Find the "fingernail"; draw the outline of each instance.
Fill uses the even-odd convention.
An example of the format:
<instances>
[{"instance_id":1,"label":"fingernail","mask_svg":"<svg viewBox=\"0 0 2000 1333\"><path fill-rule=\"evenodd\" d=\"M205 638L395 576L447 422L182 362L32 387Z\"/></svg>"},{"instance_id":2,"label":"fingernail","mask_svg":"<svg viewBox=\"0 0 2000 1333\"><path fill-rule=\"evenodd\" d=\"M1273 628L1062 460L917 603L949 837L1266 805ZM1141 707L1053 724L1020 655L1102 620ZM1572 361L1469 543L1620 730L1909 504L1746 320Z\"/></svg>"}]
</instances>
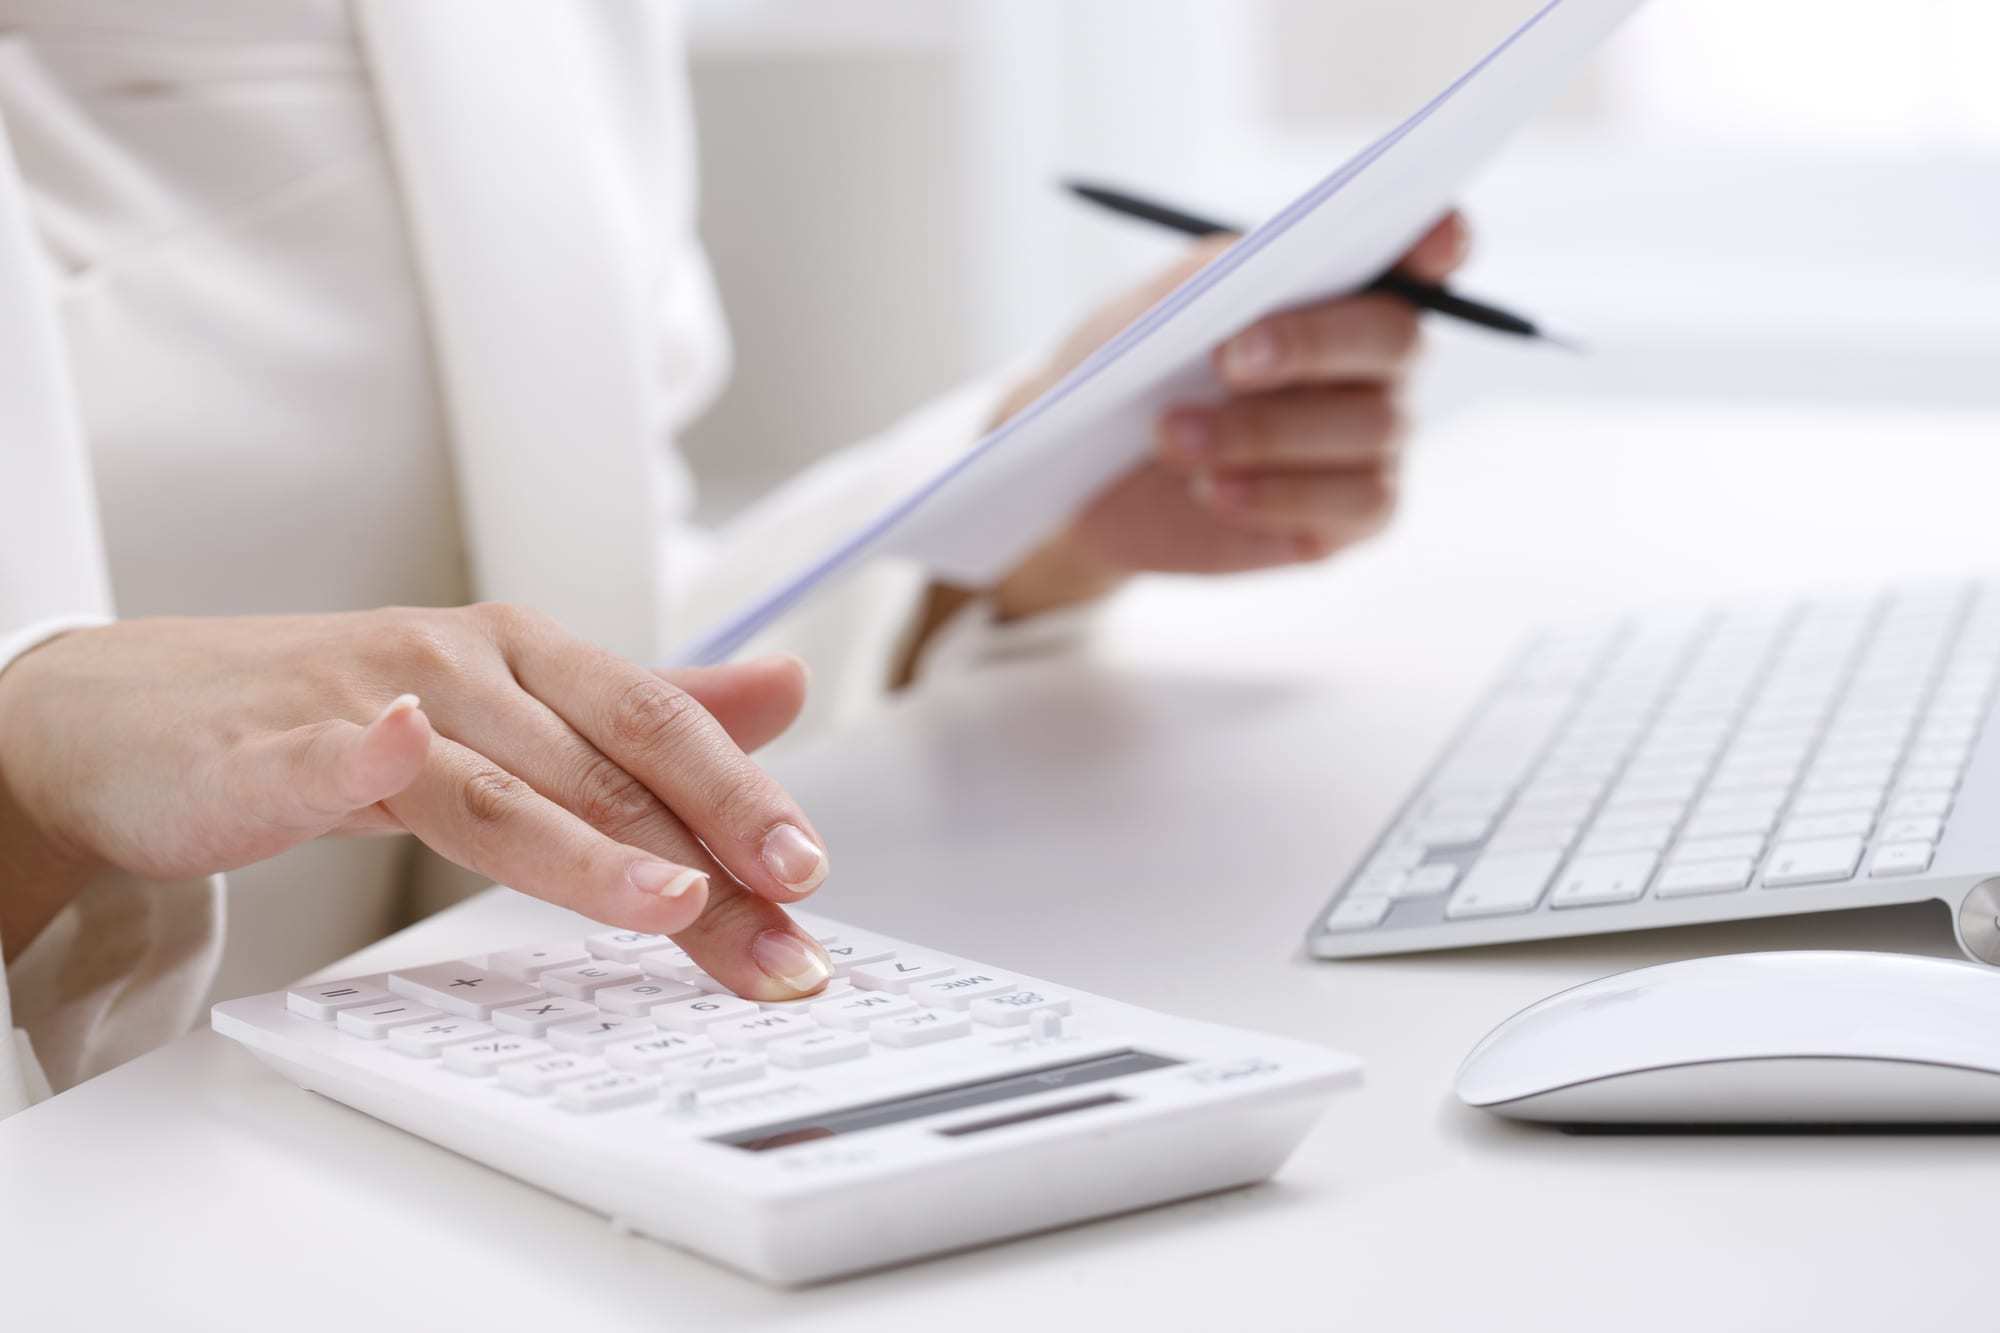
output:
<instances>
[{"instance_id":1,"label":"fingernail","mask_svg":"<svg viewBox=\"0 0 2000 1333\"><path fill-rule=\"evenodd\" d=\"M761 849L761 859L768 870L786 887L796 892L807 892L816 887L825 879L828 868L826 854L802 830L790 824L780 824L766 836Z\"/></svg>"},{"instance_id":2,"label":"fingernail","mask_svg":"<svg viewBox=\"0 0 2000 1333\"><path fill-rule=\"evenodd\" d=\"M1189 461L1199 461L1213 449L1215 433L1213 426L1205 413L1181 413L1170 418L1164 431L1169 450Z\"/></svg>"},{"instance_id":3,"label":"fingernail","mask_svg":"<svg viewBox=\"0 0 2000 1333\"><path fill-rule=\"evenodd\" d=\"M752 942L750 952L758 967L769 976L799 994L807 994L819 989L831 975L830 967L818 953L797 937L784 931L768 930L758 935Z\"/></svg>"},{"instance_id":4,"label":"fingernail","mask_svg":"<svg viewBox=\"0 0 2000 1333\"><path fill-rule=\"evenodd\" d=\"M696 870L659 861L636 862L628 869L627 876L630 883L639 890L668 899L678 899L696 887L706 883L708 876Z\"/></svg>"},{"instance_id":5,"label":"fingernail","mask_svg":"<svg viewBox=\"0 0 2000 1333\"><path fill-rule=\"evenodd\" d=\"M1276 337L1269 329L1258 327L1239 335L1223 347L1223 362L1225 371L1234 376L1245 378L1257 378L1268 374L1277 368L1279 349Z\"/></svg>"},{"instance_id":6,"label":"fingernail","mask_svg":"<svg viewBox=\"0 0 2000 1333\"><path fill-rule=\"evenodd\" d=\"M379 714L375 722L379 723L387 720L397 713L413 711L420 707L419 697L411 693L406 693L395 697Z\"/></svg>"}]
</instances>

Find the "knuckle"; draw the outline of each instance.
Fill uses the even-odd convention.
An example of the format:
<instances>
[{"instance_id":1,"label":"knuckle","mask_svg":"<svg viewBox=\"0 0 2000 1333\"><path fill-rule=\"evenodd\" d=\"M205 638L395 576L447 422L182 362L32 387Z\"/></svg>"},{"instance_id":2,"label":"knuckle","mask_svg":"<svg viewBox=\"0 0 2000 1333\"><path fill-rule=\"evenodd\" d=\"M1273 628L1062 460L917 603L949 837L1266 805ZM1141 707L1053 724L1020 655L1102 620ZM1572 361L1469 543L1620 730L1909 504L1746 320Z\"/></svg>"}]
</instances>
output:
<instances>
[{"instance_id":1,"label":"knuckle","mask_svg":"<svg viewBox=\"0 0 2000 1333\"><path fill-rule=\"evenodd\" d=\"M383 637L383 664L398 677L429 681L460 674L465 666L466 654L455 634L440 620L419 613L398 617L387 629Z\"/></svg>"},{"instance_id":2,"label":"knuckle","mask_svg":"<svg viewBox=\"0 0 2000 1333\"><path fill-rule=\"evenodd\" d=\"M647 673L626 686L612 705L609 726L616 743L642 753L657 753L677 749L697 732L706 713L691 695Z\"/></svg>"},{"instance_id":3,"label":"knuckle","mask_svg":"<svg viewBox=\"0 0 2000 1333\"><path fill-rule=\"evenodd\" d=\"M575 813L587 823L621 840L623 834L647 820L658 808L658 801L644 784L610 759L599 755L589 759L573 784Z\"/></svg>"},{"instance_id":4,"label":"knuckle","mask_svg":"<svg viewBox=\"0 0 2000 1333\"><path fill-rule=\"evenodd\" d=\"M495 765L487 764L477 768L466 777L459 789L459 801L466 820L477 830L491 830L504 825L521 811L531 797L530 789L522 780Z\"/></svg>"}]
</instances>

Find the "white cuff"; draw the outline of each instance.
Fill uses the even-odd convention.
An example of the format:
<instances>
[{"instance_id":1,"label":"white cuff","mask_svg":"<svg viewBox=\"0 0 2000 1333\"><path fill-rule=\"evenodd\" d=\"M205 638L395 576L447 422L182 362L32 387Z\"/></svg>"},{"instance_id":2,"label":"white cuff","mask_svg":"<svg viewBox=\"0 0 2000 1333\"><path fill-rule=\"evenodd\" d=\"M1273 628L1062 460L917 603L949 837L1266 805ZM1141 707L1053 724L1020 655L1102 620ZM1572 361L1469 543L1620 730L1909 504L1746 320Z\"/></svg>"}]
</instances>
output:
<instances>
[{"instance_id":1,"label":"white cuff","mask_svg":"<svg viewBox=\"0 0 2000 1333\"><path fill-rule=\"evenodd\" d=\"M74 614L35 621L23 627L0 634L0 672L4 672L13 661L31 650L64 633L79 629L96 628L112 623L111 618L102 615Z\"/></svg>"}]
</instances>

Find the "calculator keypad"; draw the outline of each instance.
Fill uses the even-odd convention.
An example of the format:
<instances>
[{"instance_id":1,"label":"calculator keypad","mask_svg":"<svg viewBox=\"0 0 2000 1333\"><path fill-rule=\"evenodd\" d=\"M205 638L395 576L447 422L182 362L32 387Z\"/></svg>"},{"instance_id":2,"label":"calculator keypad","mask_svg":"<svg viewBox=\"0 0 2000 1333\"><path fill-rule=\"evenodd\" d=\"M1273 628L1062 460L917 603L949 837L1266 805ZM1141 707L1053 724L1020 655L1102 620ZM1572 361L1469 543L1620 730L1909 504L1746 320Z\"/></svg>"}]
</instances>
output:
<instances>
[{"instance_id":1,"label":"calculator keypad","mask_svg":"<svg viewBox=\"0 0 2000 1333\"><path fill-rule=\"evenodd\" d=\"M317 984L287 993L288 1009L360 1041L379 1043L414 1059L439 1060L453 1073L581 1114L664 1101L666 1115L711 1114L740 1096L747 1103L798 1096L804 1086L781 1082L781 1074L914 1058L894 1052L940 1047L985 1032L1002 1044L1023 1040L1018 1031L1046 1013L1057 1027L1070 1001L1002 974L906 953L881 941L852 936L825 942L838 974L821 993L789 1001L753 1002L728 993L664 936L609 931L589 938L527 946L488 957L401 970L388 977Z\"/></svg>"}]
</instances>

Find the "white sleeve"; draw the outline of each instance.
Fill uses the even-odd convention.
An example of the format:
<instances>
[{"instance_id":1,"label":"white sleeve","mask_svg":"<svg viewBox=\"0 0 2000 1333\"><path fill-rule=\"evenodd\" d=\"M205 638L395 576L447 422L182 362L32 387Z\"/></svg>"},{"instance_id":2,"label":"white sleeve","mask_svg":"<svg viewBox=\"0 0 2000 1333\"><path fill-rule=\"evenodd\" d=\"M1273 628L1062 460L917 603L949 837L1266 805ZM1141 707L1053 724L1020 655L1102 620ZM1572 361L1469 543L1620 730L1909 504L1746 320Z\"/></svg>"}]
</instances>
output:
<instances>
[{"instance_id":1,"label":"white sleeve","mask_svg":"<svg viewBox=\"0 0 2000 1333\"><path fill-rule=\"evenodd\" d=\"M0 964L0 1116L184 1031L208 986L219 947L219 879L158 886L110 874L90 886L8 968ZM0 672L23 653L64 631L105 622L112 610L87 457L67 373L53 290L33 233L4 123L0 123L0 570Z\"/></svg>"}]
</instances>

